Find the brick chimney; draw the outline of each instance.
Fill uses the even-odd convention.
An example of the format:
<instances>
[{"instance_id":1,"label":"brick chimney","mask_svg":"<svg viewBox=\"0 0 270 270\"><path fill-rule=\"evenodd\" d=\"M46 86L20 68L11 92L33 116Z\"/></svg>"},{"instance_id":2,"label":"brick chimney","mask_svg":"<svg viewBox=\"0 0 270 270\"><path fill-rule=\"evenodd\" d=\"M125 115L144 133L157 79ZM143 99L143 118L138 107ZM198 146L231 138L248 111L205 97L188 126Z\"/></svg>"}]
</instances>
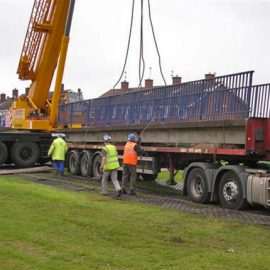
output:
<instances>
[{"instance_id":1,"label":"brick chimney","mask_svg":"<svg viewBox=\"0 0 270 270\"><path fill-rule=\"evenodd\" d=\"M6 99L6 94L2 93L0 97L0 102L3 103Z\"/></svg>"},{"instance_id":2,"label":"brick chimney","mask_svg":"<svg viewBox=\"0 0 270 270\"><path fill-rule=\"evenodd\" d=\"M153 88L153 80L151 79L146 79L145 82L145 87L146 89Z\"/></svg>"},{"instance_id":3,"label":"brick chimney","mask_svg":"<svg viewBox=\"0 0 270 270\"><path fill-rule=\"evenodd\" d=\"M173 76L172 79L172 84L174 85L181 84L182 80L182 78L177 76Z\"/></svg>"},{"instance_id":4,"label":"brick chimney","mask_svg":"<svg viewBox=\"0 0 270 270\"><path fill-rule=\"evenodd\" d=\"M205 74L205 79L208 80L213 80L215 78L215 74L207 73L209 74Z\"/></svg>"},{"instance_id":5,"label":"brick chimney","mask_svg":"<svg viewBox=\"0 0 270 270\"><path fill-rule=\"evenodd\" d=\"M25 90L25 95L28 96L30 89L30 87L26 87Z\"/></svg>"},{"instance_id":6,"label":"brick chimney","mask_svg":"<svg viewBox=\"0 0 270 270\"><path fill-rule=\"evenodd\" d=\"M16 88L12 90L12 98L18 98L18 88L17 90Z\"/></svg>"},{"instance_id":7,"label":"brick chimney","mask_svg":"<svg viewBox=\"0 0 270 270\"><path fill-rule=\"evenodd\" d=\"M129 82L126 81L122 81L121 84L121 90L126 91L128 91L129 87Z\"/></svg>"}]
</instances>

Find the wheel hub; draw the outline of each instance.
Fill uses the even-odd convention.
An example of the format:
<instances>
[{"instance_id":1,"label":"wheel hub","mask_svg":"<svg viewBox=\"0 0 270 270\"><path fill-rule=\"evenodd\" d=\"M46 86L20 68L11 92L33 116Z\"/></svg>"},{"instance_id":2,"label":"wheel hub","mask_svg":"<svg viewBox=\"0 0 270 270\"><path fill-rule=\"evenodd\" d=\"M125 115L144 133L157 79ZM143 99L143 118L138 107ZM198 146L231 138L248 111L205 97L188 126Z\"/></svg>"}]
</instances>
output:
<instances>
[{"instance_id":1,"label":"wheel hub","mask_svg":"<svg viewBox=\"0 0 270 270\"><path fill-rule=\"evenodd\" d=\"M32 151L30 149L26 148L24 148L21 152L20 154L23 159L27 159L27 158L31 157Z\"/></svg>"},{"instance_id":2,"label":"wheel hub","mask_svg":"<svg viewBox=\"0 0 270 270\"><path fill-rule=\"evenodd\" d=\"M203 193L203 188L204 190L203 183L200 177L196 177L196 180L195 178L192 184L192 192L195 197L200 197Z\"/></svg>"},{"instance_id":3,"label":"wheel hub","mask_svg":"<svg viewBox=\"0 0 270 270\"><path fill-rule=\"evenodd\" d=\"M223 193L224 197L226 200L231 202L236 200L238 198L239 194L238 187L236 183L237 182L231 181L230 181L226 183L223 188Z\"/></svg>"},{"instance_id":4,"label":"wheel hub","mask_svg":"<svg viewBox=\"0 0 270 270\"><path fill-rule=\"evenodd\" d=\"M84 156L81 161L81 168L84 174L86 174L88 167L88 161Z\"/></svg>"}]
</instances>

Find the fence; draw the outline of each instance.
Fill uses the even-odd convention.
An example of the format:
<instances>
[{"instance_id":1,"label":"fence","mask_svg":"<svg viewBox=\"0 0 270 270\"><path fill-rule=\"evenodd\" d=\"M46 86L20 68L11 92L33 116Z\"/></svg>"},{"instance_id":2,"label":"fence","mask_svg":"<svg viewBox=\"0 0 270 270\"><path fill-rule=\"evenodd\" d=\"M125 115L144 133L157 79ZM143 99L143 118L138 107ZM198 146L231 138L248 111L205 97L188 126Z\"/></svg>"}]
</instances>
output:
<instances>
[{"instance_id":1,"label":"fence","mask_svg":"<svg viewBox=\"0 0 270 270\"><path fill-rule=\"evenodd\" d=\"M250 113L250 117L259 117L266 118L270 117L270 84L261 84L263 85L258 85L252 86L251 93Z\"/></svg>"},{"instance_id":2,"label":"fence","mask_svg":"<svg viewBox=\"0 0 270 270\"><path fill-rule=\"evenodd\" d=\"M183 122L232 119L240 119L250 117L270 117L270 111L268 103L270 90L268 85L252 86L253 71L244 72L217 77L206 80L200 80L174 85L134 91L108 97L103 97L59 106L59 116L58 121L59 125L67 125L80 124L83 126L108 126L132 124L141 124L148 123L149 121L166 123L167 122Z\"/></svg>"}]
</instances>

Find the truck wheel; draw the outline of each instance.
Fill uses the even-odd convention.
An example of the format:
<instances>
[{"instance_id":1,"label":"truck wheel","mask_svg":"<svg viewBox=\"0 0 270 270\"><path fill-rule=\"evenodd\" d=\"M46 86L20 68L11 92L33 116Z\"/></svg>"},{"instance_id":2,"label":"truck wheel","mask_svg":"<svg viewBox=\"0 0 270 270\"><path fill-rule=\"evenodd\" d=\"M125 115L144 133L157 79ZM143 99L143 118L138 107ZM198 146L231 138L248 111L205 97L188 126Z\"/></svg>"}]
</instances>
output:
<instances>
[{"instance_id":1,"label":"truck wheel","mask_svg":"<svg viewBox=\"0 0 270 270\"><path fill-rule=\"evenodd\" d=\"M74 150L73 150L69 153L68 160L68 168L71 174L75 175L79 175L80 173L80 155L78 151Z\"/></svg>"},{"instance_id":2,"label":"truck wheel","mask_svg":"<svg viewBox=\"0 0 270 270\"><path fill-rule=\"evenodd\" d=\"M81 175L85 177L89 177L93 176L92 168L93 156L91 152L86 150L87 151L83 151L80 164Z\"/></svg>"},{"instance_id":3,"label":"truck wheel","mask_svg":"<svg viewBox=\"0 0 270 270\"><path fill-rule=\"evenodd\" d=\"M157 178L157 174L141 174L142 177L144 181L153 181Z\"/></svg>"},{"instance_id":4,"label":"truck wheel","mask_svg":"<svg viewBox=\"0 0 270 270\"><path fill-rule=\"evenodd\" d=\"M40 150L38 144L34 142L17 142L12 145L11 152L11 156L12 160L18 168L19 167L27 167L34 166L36 162L38 162L40 155Z\"/></svg>"},{"instance_id":5,"label":"truck wheel","mask_svg":"<svg viewBox=\"0 0 270 270\"><path fill-rule=\"evenodd\" d=\"M189 197L193 202L198 203L208 203L210 200L210 194L208 191L208 185L206 176L204 170L200 168L196 168L192 169L188 176L187 181L187 192Z\"/></svg>"},{"instance_id":6,"label":"truck wheel","mask_svg":"<svg viewBox=\"0 0 270 270\"><path fill-rule=\"evenodd\" d=\"M94 159L93 164L93 176L94 176L96 180L100 181L102 178L102 174L100 169L101 165L101 155L99 154L97 154Z\"/></svg>"},{"instance_id":7,"label":"truck wheel","mask_svg":"<svg viewBox=\"0 0 270 270\"><path fill-rule=\"evenodd\" d=\"M243 198L243 190L241 182L239 178L234 172L230 171L228 171L223 175L219 184L219 199L222 206L223 207L229 209L240 210L246 208L248 205L247 200Z\"/></svg>"},{"instance_id":8,"label":"truck wheel","mask_svg":"<svg viewBox=\"0 0 270 270\"><path fill-rule=\"evenodd\" d=\"M6 145L2 142L0 142L0 165L5 163L7 161L8 155L8 151Z\"/></svg>"}]
</instances>

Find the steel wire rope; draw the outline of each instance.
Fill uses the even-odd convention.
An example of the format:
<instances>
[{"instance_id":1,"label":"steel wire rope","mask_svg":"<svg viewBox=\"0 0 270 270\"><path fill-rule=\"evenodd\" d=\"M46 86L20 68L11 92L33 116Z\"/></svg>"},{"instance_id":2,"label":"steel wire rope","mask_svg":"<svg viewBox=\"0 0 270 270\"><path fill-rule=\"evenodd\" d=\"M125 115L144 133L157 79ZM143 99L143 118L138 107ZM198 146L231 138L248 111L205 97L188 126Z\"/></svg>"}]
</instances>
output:
<instances>
[{"instance_id":1,"label":"steel wire rope","mask_svg":"<svg viewBox=\"0 0 270 270\"><path fill-rule=\"evenodd\" d=\"M157 42L155 33L152 19L151 10L150 0L148 0L148 5L149 19L152 31L154 41L155 45L159 60L159 66L161 75L165 85L167 85L162 69L161 58Z\"/></svg>"},{"instance_id":2,"label":"steel wire rope","mask_svg":"<svg viewBox=\"0 0 270 270\"><path fill-rule=\"evenodd\" d=\"M128 43L126 53L125 59L122 71L120 76L118 80L113 87L114 90L115 88L122 78L123 75L125 71L125 69L127 62L129 51L131 38L132 34L133 24L134 12L135 0L133 0L132 5L131 19L130 24L130 28L129 32Z\"/></svg>"},{"instance_id":3,"label":"steel wire rope","mask_svg":"<svg viewBox=\"0 0 270 270\"><path fill-rule=\"evenodd\" d=\"M144 18L143 14L144 10L143 8L144 2L145 1L141 0L141 18L140 35L140 48L139 65L139 87L142 87L142 81L144 77L145 69L144 49L144 35L143 37L144 31Z\"/></svg>"}]
</instances>

